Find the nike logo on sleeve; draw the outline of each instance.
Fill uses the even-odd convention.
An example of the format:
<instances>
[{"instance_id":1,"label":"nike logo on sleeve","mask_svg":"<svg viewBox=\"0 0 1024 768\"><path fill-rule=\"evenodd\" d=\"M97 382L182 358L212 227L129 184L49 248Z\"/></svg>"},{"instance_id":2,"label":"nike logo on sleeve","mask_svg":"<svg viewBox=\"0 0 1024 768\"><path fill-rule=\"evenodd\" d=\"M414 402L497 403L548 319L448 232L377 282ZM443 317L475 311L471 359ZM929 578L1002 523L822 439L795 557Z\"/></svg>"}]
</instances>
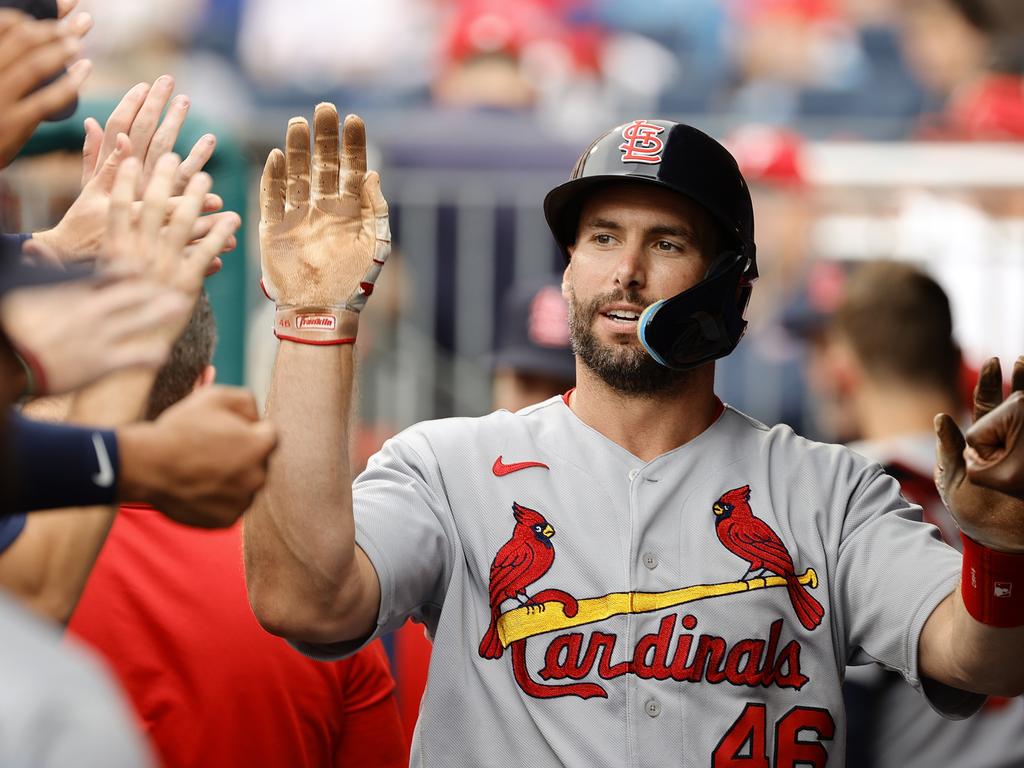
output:
<instances>
[{"instance_id":1,"label":"nike logo on sleeve","mask_svg":"<svg viewBox=\"0 0 1024 768\"><path fill-rule=\"evenodd\" d=\"M94 432L92 438L97 458L99 471L92 475L92 480L96 486L103 488L108 488L113 484L115 477L112 465L107 450L106 446L100 434Z\"/></svg>"},{"instance_id":2,"label":"nike logo on sleeve","mask_svg":"<svg viewBox=\"0 0 1024 768\"><path fill-rule=\"evenodd\" d=\"M530 461L507 464L503 462L501 454L499 455L492 466L492 470L495 476L501 477L517 471L533 467L537 467L548 469L550 468L544 463L534 461Z\"/></svg>"}]
</instances>

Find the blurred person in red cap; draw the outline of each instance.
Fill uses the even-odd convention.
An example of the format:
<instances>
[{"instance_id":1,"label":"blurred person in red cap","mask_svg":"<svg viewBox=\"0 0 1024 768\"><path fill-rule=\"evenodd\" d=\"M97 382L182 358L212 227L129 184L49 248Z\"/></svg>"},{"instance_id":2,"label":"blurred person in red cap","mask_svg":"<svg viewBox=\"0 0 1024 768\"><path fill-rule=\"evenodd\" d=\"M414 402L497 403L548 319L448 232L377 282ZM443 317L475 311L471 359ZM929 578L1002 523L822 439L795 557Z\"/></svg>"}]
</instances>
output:
<instances>
[{"instance_id":1,"label":"blurred person in red cap","mask_svg":"<svg viewBox=\"0 0 1024 768\"><path fill-rule=\"evenodd\" d=\"M936 102L935 110L926 116L920 127L921 135L927 138L995 141L1020 140L1024 134L1024 15L1018 6L996 0L911 0L901 5L903 46L905 55L919 81L931 92Z\"/></svg>"},{"instance_id":2,"label":"blurred person in red cap","mask_svg":"<svg viewBox=\"0 0 1024 768\"><path fill-rule=\"evenodd\" d=\"M503 296L499 339L493 358L493 408L514 411L570 390L575 382L575 364L570 343L567 302L562 295L560 283L556 278L516 283Z\"/></svg>"}]
</instances>

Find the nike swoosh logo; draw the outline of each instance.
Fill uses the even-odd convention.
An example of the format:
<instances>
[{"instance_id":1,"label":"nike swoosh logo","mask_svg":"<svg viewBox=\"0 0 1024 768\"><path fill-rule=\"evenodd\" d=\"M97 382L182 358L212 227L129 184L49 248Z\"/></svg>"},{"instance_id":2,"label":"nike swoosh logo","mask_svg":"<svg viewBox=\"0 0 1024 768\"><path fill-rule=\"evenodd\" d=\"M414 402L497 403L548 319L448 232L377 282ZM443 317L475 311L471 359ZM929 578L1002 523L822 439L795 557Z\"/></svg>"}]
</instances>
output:
<instances>
[{"instance_id":1,"label":"nike swoosh logo","mask_svg":"<svg viewBox=\"0 0 1024 768\"><path fill-rule=\"evenodd\" d=\"M96 486L103 488L107 488L113 485L115 477L112 465L104 442L100 434L94 432L92 436L93 443L97 458L99 472L91 476L92 480Z\"/></svg>"},{"instance_id":2,"label":"nike swoosh logo","mask_svg":"<svg viewBox=\"0 0 1024 768\"><path fill-rule=\"evenodd\" d=\"M495 476L501 477L517 471L533 467L537 467L548 469L550 468L544 463L534 461L530 461L506 464L502 460L502 456L499 455L492 466L492 470Z\"/></svg>"}]
</instances>

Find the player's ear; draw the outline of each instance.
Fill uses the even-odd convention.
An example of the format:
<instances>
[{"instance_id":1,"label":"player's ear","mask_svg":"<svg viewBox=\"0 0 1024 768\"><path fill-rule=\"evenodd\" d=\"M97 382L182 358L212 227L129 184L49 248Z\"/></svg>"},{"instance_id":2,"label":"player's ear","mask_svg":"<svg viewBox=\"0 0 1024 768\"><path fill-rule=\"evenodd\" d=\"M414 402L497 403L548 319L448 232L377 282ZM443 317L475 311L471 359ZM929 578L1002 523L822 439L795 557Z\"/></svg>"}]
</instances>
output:
<instances>
[{"instance_id":1,"label":"player's ear","mask_svg":"<svg viewBox=\"0 0 1024 768\"><path fill-rule=\"evenodd\" d=\"M214 383L216 375L216 368L212 365L207 365L201 373L194 384L193 389L197 390L203 387L209 386Z\"/></svg>"},{"instance_id":2,"label":"player's ear","mask_svg":"<svg viewBox=\"0 0 1024 768\"><path fill-rule=\"evenodd\" d=\"M570 259L563 273L561 287L561 293L566 302L570 302L571 296L571 289L570 285L571 279L571 271L572 265L571 256L575 246L569 245L568 250L570 255Z\"/></svg>"}]
</instances>

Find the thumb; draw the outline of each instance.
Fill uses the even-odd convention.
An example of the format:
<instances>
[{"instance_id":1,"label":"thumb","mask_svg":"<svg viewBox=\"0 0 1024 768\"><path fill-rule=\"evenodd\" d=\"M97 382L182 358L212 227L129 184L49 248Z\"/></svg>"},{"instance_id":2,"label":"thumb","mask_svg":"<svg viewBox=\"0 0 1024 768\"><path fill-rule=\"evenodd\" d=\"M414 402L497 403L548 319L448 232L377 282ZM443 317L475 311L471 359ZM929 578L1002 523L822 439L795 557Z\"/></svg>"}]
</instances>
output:
<instances>
[{"instance_id":1,"label":"thumb","mask_svg":"<svg viewBox=\"0 0 1024 768\"><path fill-rule=\"evenodd\" d=\"M963 454L966 442L958 426L949 415L943 413L937 415L934 420L934 426L937 438L935 479L936 485L945 502L950 492L962 483L966 472L965 462Z\"/></svg>"},{"instance_id":2,"label":"thumb","mask_svg":"<svg viewBox=\"0 0 1024 768\"><path fill-rule=\"evenodd\" d=\"M251 433L254 437L260 457L265 457L271 453L276 447L278 438L276 428L270 420L266 419L256 422L251 429Z\"/></svg>"},{"instance_id":3,"label":"thumb","mask_svg":"<svg viewBox=\"0 0 1024 768\"><path fill-rule=\"evenodd\" d=\"M112 191L117 172L122 160L130 154L130 141L125 133L119 133L116 138L114 151L108 156L90 183L95 185L103 192L108 193Z\"/></svg>"}]
</instances>

